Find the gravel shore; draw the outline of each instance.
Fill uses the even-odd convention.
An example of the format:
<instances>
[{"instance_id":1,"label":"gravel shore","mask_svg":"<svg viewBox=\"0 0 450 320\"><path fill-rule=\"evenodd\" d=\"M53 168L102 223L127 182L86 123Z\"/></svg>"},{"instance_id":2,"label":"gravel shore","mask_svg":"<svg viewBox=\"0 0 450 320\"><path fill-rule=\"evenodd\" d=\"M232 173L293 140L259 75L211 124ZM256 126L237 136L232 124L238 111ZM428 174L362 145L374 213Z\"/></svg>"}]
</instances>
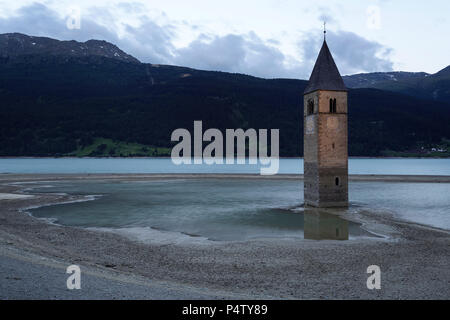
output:
<instances>
[{"instance_id":1,"label":"gravel shore","mask_svg":"<svg viewBox=\"0 0 450 320\"><path fill-rule=\"evenodd\" d=\"M31 217L22 209L73 200L71 195L27 193L18 182L49 181L75 179L102 179L141 180L179 177L175 175L0 175L0 193L9 194L0 201L0 299L266 299L450 299L450 231L395 220L389 214L362 212L345 218L362 223L365 229L384 237L344 241L324 240L272 239L235 242L221 242L170 244L146 244L130 240L117 234L56 225ZM449 183L450 177L390 176L354 176L349 180L370 180L438 182ZM65 268L72 264L80 265L82 272L82 290L67 290ZM366 271L369 265L378 265L381 269L381 290L368 290L366 284L368 275ZM299 175L285 175L277 179L299 179ZM10 194L30 194L35 197L14 197ZM223 178L240 178L233 175L222 175ZM192 175L182 175L186 179Z\"/></svg>"}]
</instances>

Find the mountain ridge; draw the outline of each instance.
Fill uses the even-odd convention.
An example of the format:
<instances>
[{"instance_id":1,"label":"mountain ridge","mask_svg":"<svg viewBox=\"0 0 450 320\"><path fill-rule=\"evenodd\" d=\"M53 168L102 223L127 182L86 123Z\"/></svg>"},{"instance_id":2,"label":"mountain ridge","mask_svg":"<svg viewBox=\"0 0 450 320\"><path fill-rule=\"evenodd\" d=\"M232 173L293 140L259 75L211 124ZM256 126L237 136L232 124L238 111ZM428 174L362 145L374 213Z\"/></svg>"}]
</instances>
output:
<instances>
[{"instance_id":1,"label":"mountain ridge","mask_svg":"<svg viewBox=\"0 0 450 320\"><path fill-rule=\"evenodd\" d=\"M203 120L203 128L217 128L222 131L228 128L280 128L280 156L301 156L303 151L303 104L302 93L307 84L307 80L285 79L264 79L246 75L222 72L197 70L192 68L129 62L103 56L67 56L43 54L30 54L0 59L0 156L56 156L76 154L76 150L91 150L93 156L122 154L118 149L130 144L134 152L138 147L145 151L136 155L153 155L156 150L166 150L174 144L170 141L171 132L178 128L185 128L191 131L194 120ZM392 152L410 152L430 149L440 143L443 138L450 138L450 104L420 99L399 93L370 88L349 90L349 151L351 156L373 156L388 155ZM123 154L130 155L130 148Z\"/></svg>"},{"instance_id":2,"label":"mountain ridge","mask_svg":"<svg viewBox=\"0 0 450 320\"><path fill-rule=\"evenodd\" d=\"M96 40L92 39L84 42L80 42L73 40L58 40L47 37L42 37L30 36L20 33L6 33L0 35L0 57L5 58L15 57L23 55L50 55L74 57L87 56L102 56L127 62L140 63L139 60L121 50L115 45L109 42L102 40Z\"/></svg>"},{"instance_id":3,"label":"mountain ridge","mask_svg":"<svg viewBox=\"0 0 450 320\"><path fill-rule=\"evenodd\" d=\"M448 66L433 74L429 74L424 72L383 72L367 73L345 76L343 78L346 85L351 88L373 88L401 93L419 98L446 102L450 102L450 66Z\"/></svg>"}]
</instances>

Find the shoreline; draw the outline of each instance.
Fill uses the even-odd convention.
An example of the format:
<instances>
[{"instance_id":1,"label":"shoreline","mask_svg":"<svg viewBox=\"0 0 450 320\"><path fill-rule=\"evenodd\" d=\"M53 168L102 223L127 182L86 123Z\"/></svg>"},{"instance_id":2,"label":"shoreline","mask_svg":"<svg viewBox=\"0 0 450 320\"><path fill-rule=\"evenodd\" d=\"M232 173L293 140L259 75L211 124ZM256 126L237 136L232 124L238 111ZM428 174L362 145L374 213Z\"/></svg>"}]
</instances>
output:
<instances>
[{"instance_id":1,"label":"shoreline","mask_svg":"<svg viewBox=\"0 0 450 320\"><path fill-rule=\"evenodd\" d=\"M448 268L450 253L450 240L449 231L393 219L389 214L362 211L354 215L347 214L342 217L362 224L366 230L389 237L347 241L329 240L263 239L232 242L215 242L199 245L192 243L170 244L145 244L117 234L51 224L26 214L23 210L28 207L39 205L52 205L69 199L71 195L53 194L41 194L25 190L27 186L20 183L55 180L103 179L129 180L173 178L181 175L73 175L7 175L0 175L0 193L34 195L33 198L2 200L0 210L0 281L3 288L24 289L9 297L36 298L163 298L174 298L271 299L275 298L302 299L448 299L450 295L450 272ZM65 289L65 270L59 268L63 281L55 280L48 267L67 266L74 263L80 265L89 275L85 285L90 290L75 292ZM366 267L373 264L380 265L382 272L382 290L368 290L365 285L367 280ZM36 272L49 280L47 284L33 287L32 283L36 281ZM20 274L21 280L14 280L14 275L2 278L2 272L7 269ZM248 177L242 175L218 175L222 178L237 178ZM0 298L8 298L9 291L2 288ZM109 292L110 288L117 288L117 295ZM290 175L288 179L299 179L299 175ZM51 297L47 295L46 286L50 286ZM187 175L193 178L206 177L203 175ZM47 261L49 265L43 265L41 261ZM29 286L35 289L26 291ZM28 257L26 261L19 257ZM277 176L269 178L281 179Z\"/></svg>"},{"instance_id":2,"label":"shoreline","mask_svg":"<svg viewBox=\"0 0 450 320\"><path fill-rule=\"evenodd\" d=\"M70 180L105 179L129 179L133 180L160 179L187 179L208 178L219 179L223 178L228 179L272 179L276 180L291 179L295 179L304 180L304 174L282 174L272 175L224 173L166 173L162 174L158 173L84 173L81 174L77 173L47 173L31 174L25 173L21 174L13 173L0 173L0 183L25 181L29 179L36 181L49 179L54 180L62 180L66 179ZM444 175L386 175L364 174L349 174L349 181L375 181L398 182L419 182L442 183L450 183L450 176Z\"/></svg>"},{"instance_id":3,"label":"shoreline","mask_svg":"<svg viewBox=\"0 0 450 320\"><path fill-rule=\"evenodd\" d=\"M72 159L171 159L171 156L132 156L128 157L112 156L100 156L96 157L84 156L76 157L78 156L0 156L0 159L59 159L63 158ZM416 156L349 156L348 159L450 159L449 155L440 157L436 156L422 156L424 157ZM280 156L279 159L304 159L304 157L284 157Z\"/></svg>"}]
</instances>

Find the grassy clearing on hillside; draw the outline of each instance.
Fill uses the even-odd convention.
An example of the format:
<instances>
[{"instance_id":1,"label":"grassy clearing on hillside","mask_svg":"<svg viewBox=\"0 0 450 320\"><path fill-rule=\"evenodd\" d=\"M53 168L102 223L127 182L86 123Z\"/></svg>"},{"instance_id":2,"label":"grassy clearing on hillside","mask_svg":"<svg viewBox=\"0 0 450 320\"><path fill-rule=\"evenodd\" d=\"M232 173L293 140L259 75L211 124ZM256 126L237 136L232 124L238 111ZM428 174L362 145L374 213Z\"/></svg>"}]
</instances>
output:
<instances>
[{"instance_id":1,"label":"grassy clearing on hillside","mask_svg":"<svg viewBox=\"0 0 450 320\"><path fill-rule=\"evenodd\" d=\"M93 143L87 146L81 147L74 151L68 154L69 156L86 157L120 157L143 156L170 156L171 149L167 148L148 146L137 143L131 143L103 138L95 138Z\"/></svg>"}]
</instances>

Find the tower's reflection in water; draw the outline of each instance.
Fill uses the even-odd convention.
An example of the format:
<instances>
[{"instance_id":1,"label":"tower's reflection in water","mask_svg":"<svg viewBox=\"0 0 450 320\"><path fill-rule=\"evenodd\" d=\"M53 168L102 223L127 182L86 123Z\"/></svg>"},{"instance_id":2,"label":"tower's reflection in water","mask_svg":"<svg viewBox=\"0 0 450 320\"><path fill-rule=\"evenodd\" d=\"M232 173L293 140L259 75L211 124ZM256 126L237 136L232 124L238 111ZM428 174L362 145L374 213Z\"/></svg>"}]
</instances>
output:
<instances>
[{"instance_id":1,"label":"tower's reflection in water","mask_svg":"<svg viewBox=\"0 0 450 320\"><path fill-rule=\"evenodd\" d=\"M322 210L315 208L305 207L304 212L304 239L323 240L349 240L349 225L348 221L341 218L337 215L325 212Z\"/></svg>"}]
</instances>

